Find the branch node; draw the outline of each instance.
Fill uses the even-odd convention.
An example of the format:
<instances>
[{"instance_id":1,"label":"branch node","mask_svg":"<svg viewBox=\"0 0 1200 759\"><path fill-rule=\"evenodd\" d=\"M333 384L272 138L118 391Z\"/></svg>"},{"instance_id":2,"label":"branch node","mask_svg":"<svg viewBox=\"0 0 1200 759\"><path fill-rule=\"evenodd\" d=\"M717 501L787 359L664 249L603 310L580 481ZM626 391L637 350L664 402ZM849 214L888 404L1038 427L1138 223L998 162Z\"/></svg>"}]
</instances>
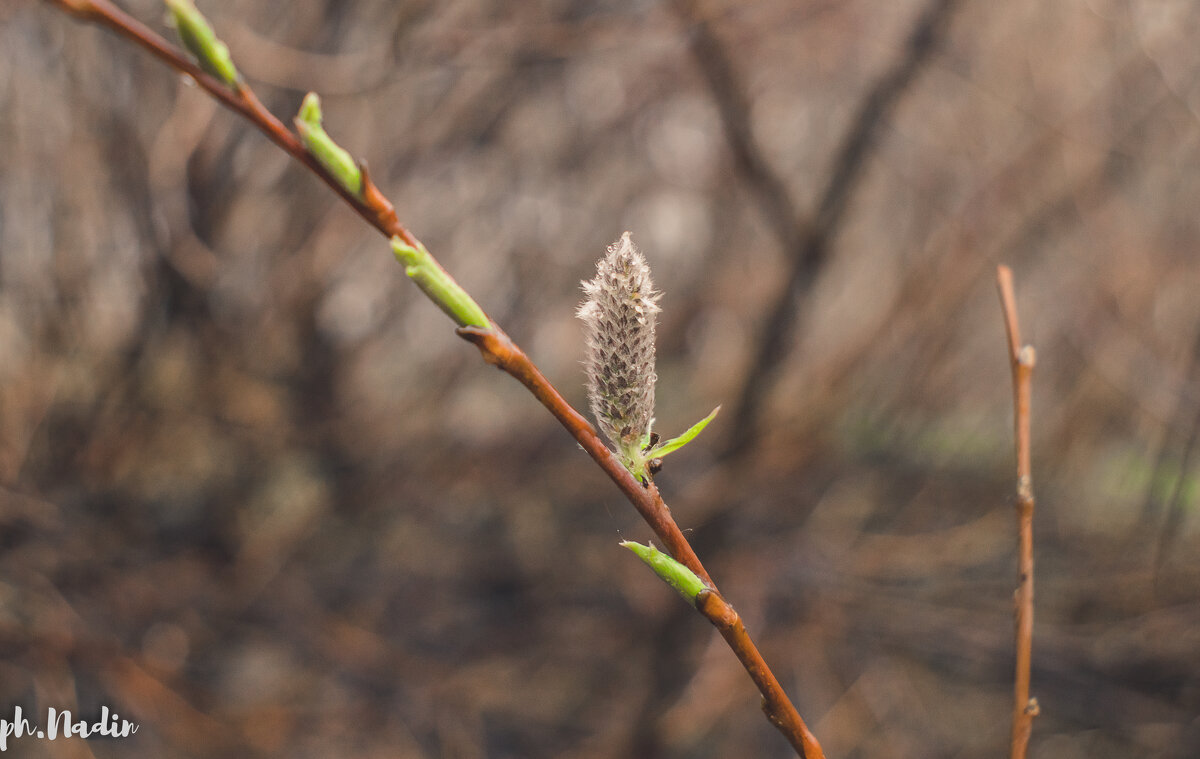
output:
<instances>
[{"instance_id":1,"label":"branch node","mask_svg":"<svg viewBox=\"0 0 1200 759\"><path fill-rule=\"evenodd\" d=\"M741 619L734 608L715 590L706 588L696 595L695 603L698 610L719 630L724 631L733 629Z\"/></svg>"},{"instance_id":2,"label":"branch node","mask_svg":"<svg viewBox=\"0 0 1200 759\"><path fill-rule=\"evenodd\" d=\"M768 721L778 729L783 729L783 722L773 710L769 702L763 697L760 701L760 708Z\"/></svg>"},{"instance_id":3,"label":"branch node","mask_svg":"<svg viewBox=\"0 0 1200 759\"><path fill-rule=\"evenodd\" d=\"M1033 346L1027 344L1020 349L1017 358L1017 362L1022 366L1032 369L1036 363L1036 352Z\"/></svg>"},{"instance_id":4,"label":"branch node","mask_svg":"<svg viewBox=\"0 0 1200 759\"><path fill-rule=\"evenodd\" d=\"M367 161L359 159L358 163L361 179L361 198L366 207L374 213L379 225L391 229L398 229L400 225L394 205L390 201L379 189L372 180L368 168Z\"/></svg>"},{"instance_id":5,"label":"branch node","mask_svg":"<svg viewBox=\"0 0 1200 759\"><path fill-rule=\"evenodd\" d=\"M1017 486L1017 508L1023 511L1032 509L1033 501L1032 480L1029 475L1023 475L1018 477Z\"/></svg>"},{"instance_id":6,"label":"branch node","mask_svg":"<svg viewBox=\"0 0 1200 759\"><path fill-rule=\"evenodd\" d=\"M483 328L472 326L463 326L455 329L455 333L460 337L476 346L479 350L485 362L499 368L503 368L504 360L507 350L502 339L494 328Z\"/></svg>"}]
</instances>

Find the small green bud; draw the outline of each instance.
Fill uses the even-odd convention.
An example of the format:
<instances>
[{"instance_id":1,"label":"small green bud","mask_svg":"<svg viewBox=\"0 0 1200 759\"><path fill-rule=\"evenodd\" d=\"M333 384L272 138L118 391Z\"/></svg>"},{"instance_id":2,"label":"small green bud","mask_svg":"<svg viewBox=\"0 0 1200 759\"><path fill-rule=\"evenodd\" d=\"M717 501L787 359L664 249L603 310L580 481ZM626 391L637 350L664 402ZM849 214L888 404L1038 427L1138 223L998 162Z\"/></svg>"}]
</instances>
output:
<instances>
[{"instance_id":1,"label":"small green bud","mask_svg":"<svg viewBox=\"0 0 1200 759\"><path fill-rule=\"evenodd\" d=\"M491 324L485 313L456 281L443 269L422 244L418 243L418 247L410 246L397 235L391 238L391 246L396 257L405 267L405 272L435 304L462 327L490 328Z\"/></svg>"},{"instance_id":2,"label":"small green bud","mask_svg":"<svg viewBox=\"0 0 1200 759\"><path fill-rule=\"evenodd\" d=\"M689 602L694 605L700 592L709 589L697 575L685 566L652 545L644 545L631 541L624 541L619 543L633 552L640 558Z\"/></svg>"},{"instance_id":3,"label":"small green bud","mask_svg":"<svg viewBox=\"0 0 1200 759\"><path fill-rule=\"evenodd\" d=\"M182 44L195 58L202 69L232 87L236 88L241 78L232 60L228 47L218 39L208 21L199 11L192 0L165 0L173 24Z\"/></svg>"},{"instance_id":4,"label":"small green bud","mask_svg":"<svg viewBox=\"0 0 1200 759\"><path fill-rule=\"evenodd\" d=\"M313 92L309 92L304 98L294 123L301 138L310 154L337 179L340 184L356 197L362 196L362 172L350 153L335 143L324 130L322 123L322 114L319 97Z\"/></svg>"}]
</instances>

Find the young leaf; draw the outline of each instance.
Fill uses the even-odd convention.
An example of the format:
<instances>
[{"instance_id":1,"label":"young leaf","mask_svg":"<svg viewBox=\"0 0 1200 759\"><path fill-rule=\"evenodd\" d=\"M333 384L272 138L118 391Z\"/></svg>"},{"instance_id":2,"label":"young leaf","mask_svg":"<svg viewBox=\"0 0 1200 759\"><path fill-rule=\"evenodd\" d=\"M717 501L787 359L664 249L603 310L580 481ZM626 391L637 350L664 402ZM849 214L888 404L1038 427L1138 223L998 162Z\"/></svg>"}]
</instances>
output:
<instances>
[{"instance_id":1,"label":"young leaf","mask_svg":"<svg viewBox=\"0 0 1200 759\"><path fill-rule=\"evenodd\" d=\"M690 603L694 605L698 594L708 588L698 576L685 566L652 545L644 545L630 541L624 541L619 544L635 553L665 581Z\"/></svg>"},{"instance_id":2,"label":"young leaf","mask_svg":"<svg viewBox=\"0 0 1200 759\"><path fill-rule=\"evenodd\" d=\"M661 458L681 448L698 436L703 429L716 417L722 406L718 406L706 417L694 425L681 435L657 445L645 454L646 459Z\"/></svg>"}]
</instances>

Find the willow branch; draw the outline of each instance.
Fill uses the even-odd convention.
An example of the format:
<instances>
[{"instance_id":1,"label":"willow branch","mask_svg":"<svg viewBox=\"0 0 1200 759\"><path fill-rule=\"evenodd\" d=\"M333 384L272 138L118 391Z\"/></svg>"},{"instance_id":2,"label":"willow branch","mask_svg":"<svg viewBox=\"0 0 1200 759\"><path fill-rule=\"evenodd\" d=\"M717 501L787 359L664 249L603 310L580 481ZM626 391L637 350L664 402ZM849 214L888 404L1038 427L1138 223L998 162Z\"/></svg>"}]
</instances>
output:
<instances>
[{"instance_id":1,"label":"willow branch","mask_svg":"<svg viewBox=\"0 0 1200 759\"><path fill-rule=\"evenodd\" d=\"M725 601L672 516L654 483L641 484L600 439L594 427L562 397L524 352L490 317L488 327L461 326L457 334L477 346L484 360L516 378L553 415L617 485L675 559L695 573L712 589L696 607L719 631L762 694L765 714L804 759L824 759L823 752L753 643L736 611ZM393 206L376 187L363 167L361 195L355 195L309 153L302 141L262 105L248 85L239 81L232 87L205 72L184 53L106 0L47 0L78 18L102 25L143 48L170 67L192 78L199 86L231 110L239 113L333 190L364 219L389 239L399 237L407 246L424 251L423 245L399 221Z\"/></svg>"},{"instance_id":2,"label":"willow branch","mask_svg":"<svg viewBox=\"0 0 1200 759\"><path fill-rule=\"evenodd\" d=\"M799 756L809 759L824 759L823 750L793 706L747 632L736 610L735 611L715 589L711 592L702 592L697 599L696 607L718 630L763 694L762 708L769 721L786 736Z\"/></svg>"},{"instance_id":3,"label":"willow branch","mask_svg":"<svg viewBox=\"0 0 1200 759\"><path fill-rule=\"evenodd\" d=\"M1034 718L1039 712L1038 701L1029 696L1033 624L1034 573L1033 554L1033 524L1034 500L1032 488L1030 443L1031 383L1036 356L1033 346L1022 345L1012 280L1011 269L1000 265L997 272L997 281L1005 323L1014 394L1014 416L1017 465L1016 509L1018 524L1018 587L1015 593L1015 661L1014 694L1010 748L1010 759L1025 759Z\"/></svg>"}]
</instances>

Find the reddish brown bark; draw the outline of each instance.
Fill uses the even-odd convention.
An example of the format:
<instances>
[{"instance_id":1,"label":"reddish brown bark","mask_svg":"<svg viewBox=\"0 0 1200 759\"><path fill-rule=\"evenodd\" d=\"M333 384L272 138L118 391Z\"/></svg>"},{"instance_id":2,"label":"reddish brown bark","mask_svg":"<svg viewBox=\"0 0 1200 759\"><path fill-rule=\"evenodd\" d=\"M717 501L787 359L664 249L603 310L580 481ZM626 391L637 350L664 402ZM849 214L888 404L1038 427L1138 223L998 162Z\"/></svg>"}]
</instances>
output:
<instances>
[{"instance_id":1,"label":"reddish brown bark","mask_svg":"<svg viewBox=\"0 0 1200 759\"><path fill-rule=\"evenodd\" d=\"M1032 490L1030 440L1031 383L1036 357L1033 346L1022 346L1011 272L1007 266L999 266L997 280L1007 335L1014 394L1014 418L1017 467L1016 507L1018 526L1018 587L1015 593L1015 656L1014 697L1010 746L1010 759L1024 759L1032 729L1032 723L1039 710L1037 700L1029 696L1033 623L1034 570L1033 559L1033 525L1034 499Z\"/></svg>"}]
</instances>

